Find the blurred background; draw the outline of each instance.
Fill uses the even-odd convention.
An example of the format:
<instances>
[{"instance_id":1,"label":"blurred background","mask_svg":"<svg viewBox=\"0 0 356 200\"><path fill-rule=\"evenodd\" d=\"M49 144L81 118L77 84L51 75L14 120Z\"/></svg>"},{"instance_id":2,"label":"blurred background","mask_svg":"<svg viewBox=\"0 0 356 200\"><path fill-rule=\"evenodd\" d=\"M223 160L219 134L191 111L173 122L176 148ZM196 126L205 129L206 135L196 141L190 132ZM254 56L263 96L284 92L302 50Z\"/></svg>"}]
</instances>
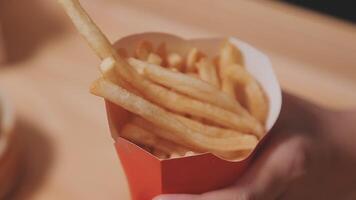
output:
<instances>
[{"instance_id":1,"label":"blurred background","mask_svg":"<svg viewBox=\"0 0 356 200\"><path fill-rule=\"evenodd\" d=\"M303 0L282 0L285 2L304 7L312 10L321 12L321 13L334 16L344 20L347 20L354 23L356 22L356 16L354 6L354 1L350 0L328 0L330 1L318 0L309 1Z\"/></svg>"},{"instance_id":2,"label":"blurred background","mask_svg":"<svg viewBox=\"0 0 356 200\"><path fill-rule=\"evenodd\" d=\"M0 0L0 91L6 95L16 109L17 119L13 133L19 136L11 149L23 149L17 155L20 163L12 164L24 166L16 171L15 185L3 199L53 199L130 199L125 177L115 153L107 125L103 101L89 94L88 89L90 84L99 74L97 68L99 61L76 32L70 21L55 1L41 0ZM233 36L241 39L264 51L270 58L283 88L290 92L331 108L346 109L356 106L356 25L356 13L352 1L334 0L327 1L319 0L310 1L294 0L277 1L259 0L226 0L222 1L204 0L189 1L157 0L82 0L83 5L112 41L132 33L155 31L172 33L186 38L224 36ZM0 157L0 188L5 184L1 174L1 170L15 169L15 167L1 167L6 160Z\"/></svg>"}]
</instances>

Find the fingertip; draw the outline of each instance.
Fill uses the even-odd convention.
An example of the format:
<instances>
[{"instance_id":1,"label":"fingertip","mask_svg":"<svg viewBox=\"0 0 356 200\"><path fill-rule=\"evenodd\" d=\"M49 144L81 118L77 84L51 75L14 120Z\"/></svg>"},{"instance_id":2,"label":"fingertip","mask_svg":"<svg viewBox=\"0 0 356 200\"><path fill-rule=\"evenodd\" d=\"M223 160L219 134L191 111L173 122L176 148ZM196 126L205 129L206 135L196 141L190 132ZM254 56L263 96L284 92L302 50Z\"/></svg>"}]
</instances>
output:
<instances>
[{"instance_id":1,"label":"fingertip","mask_svg":"<svg viewBox=\"0 0 356 200\"><path fill-rule=\"evenodd\" d=\"M158 196L152 199L153 200L165 200L165 198L161 196ZM167 200L167 199L166 198L166 200Z\"/></svg>"},{"instance_id":2,"label":"fingertip","mask_svg":"<svg viewBox=\"0 0 356 200\"><path fill-rule=\"evenodd\" d=\"M197 195L161 195L156 197L152 200L196 200Z\"/></svg>"},{"instance_id":3,"label":"fingertip","mask_svg":"<svg viewBox=\"0 0 356 200\"><path fill-rule=\"evenodd\" d=\"M167 200L167 198L164 198L164 196L158 196L152 199L153 200ZM170 199L168 199L168 200L169 200Z\"/></svg>"}]
</instances>

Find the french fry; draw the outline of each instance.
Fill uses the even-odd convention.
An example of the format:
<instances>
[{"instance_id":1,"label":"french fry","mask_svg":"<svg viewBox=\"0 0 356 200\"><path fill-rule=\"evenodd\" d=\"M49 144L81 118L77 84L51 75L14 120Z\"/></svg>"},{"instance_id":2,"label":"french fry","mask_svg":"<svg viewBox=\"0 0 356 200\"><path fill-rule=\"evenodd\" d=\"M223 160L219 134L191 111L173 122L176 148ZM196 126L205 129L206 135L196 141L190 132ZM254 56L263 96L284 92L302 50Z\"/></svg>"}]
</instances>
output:
<instances>
[{"instance_id":1,"label":"french fry","mask_svg":"<svg viewBox=\"0 0 356 200\"><path fill-rule=\"evenodd\" d=\"M247 156L251 151L257 145L258 141L256 137L249 135L238 133L231 130L226 130L218 128L205 125L195 121L188 118L183 119L184 117L176 115L182 122L189 127L193 127L193 129L203 131L205 132L203 133L212 137L222 137L227 138L231 136L238 135L240 134L242 138L241 144L239 144L240 148L238 151L224 152L215 153L221 157L226 159L237 160L244 158L243 156ZM152 131L162 132L159 134L170 135L168 132L140 117L136 117L131 121L138 126ZM186 149L182 149L181 151L175 151L175 153L171 154L170 158L174 158L182 156L186 156L195 155L194 152L187 153L190 152ZM193 150L194 150L194 147L189 147Z\"/></svg>"},{"instance_id":2,"label":"french fry","mask_svg":"<svg viewBox=\"0 0 356 200\"><path fill-rule=\"evenodd\" d=\"M187 73L185 74L191 77L196 79L200 79L198 74L194 73Z\"/></svg>"},{"instance_id":3,"label":"french fry","mask_svg":"<svg viewBox=\"0 0 356 200\"><path fill-rule=\"evenodd\" d=\"M226 76L231 77L229 78L235 82L240 83L245 85L254 80L254 79L244 67L240 65L235 63L236 64L231 64L227 66L226 66L224 71L225 75Z\"/></svg>"},{"instance_id":4,"label":"french fry","mask_svg":"<svg viewBox=\"0 0 356 200\"><path fill-rule=\"evenodd\" d=\"M220 49L219 61L219 65L223 67L228 66L232 64L238 64L243 65L243 57L240 51L233 45L228 41L226 40L223 44L221 50Z\"/></svg>"},{"instance_id":5,"label":"french fry","mask_svg":"<svg viewBox=\"0 0 356 200\"><path fill-rule=\"evenodd\" d=\"M57 0L63 7L68 15L72 20L72 21L77 28L81 35L86 39L88 43L91 47L101 59L103 59L116 54L116 52L112 46L109 41L81 6L78 0Z\"/></svg>"},{"instance_id":6,"label":"french fry","mask_svg":"<svg viewBox=\"0 0 356 200\"><path fill-rule=\"evenodd\" d=\"M250 149L255 147L258 141L256 137L251 135L241 133L231 130L219 128L207 125L201 123L179 115L174 116L183 124L190 129L194 131L199 132L204 135L213 139L222 138L228 139L229 138L234 138L239 137L240 141L238 145L240 150ZM155 134L160 135L164 135L168 138L171 134L167 131L142 118L136 117L131 122L150 131ZM190 146L191 149L198 151L194 147ZM180 144L183 145L185 144Z\"/></svg>"},{"instance_id":7,"label":"french fry","mask_svg":"<svg viewBox=\"0 0 356 200\"><path fill-rule=\"evenodd\" d=\"M86 40L91 48L95 51L99 58L104 59L110 57L112 57L118 64L126 66L119 71L126 77L132 77L132 73L134 72L118 54L111 44L107 38L101 31L82 7L78 0L57 0L62 6L70 18L77 29L80 33Z\"/></svg>"},{"instance_id":8,"label":"french fry","mask_svg":"<svg viewBox=\"0 0 356 200\"><path fill-rule=\"evenodd\" d=\"M219 72L221 83L221 87L222 91L223 91L231 97L236 98L235 93L235 89L233 81L228 77L228 73L225 71L228 65L239 63L242 64L242 56L240 52L231 44L227 41L225 41L222 46L221 51L220 49L219 62L218 60L219 66Z\"/></svg>"},{"instance_id":9,"label":"french fry","mask_svg":"<svg viewBox=\"0 0 356 200\"><path fill-rule=\"evenodd\" d=\"M192 48L188 53L186 57L186 67L185 72L193 72L197 69L195 69L195 65L199 60L203 56L201 52L199 52L197 48Z\"/></svg>"},{"instance_id":10,"label":"french fry","mask_svg":"<svg viewBox=\"0 0 356 200\"><path fill-rule=\"evenodd\" d=\"M167 59L167 63L169 68L177 69L179 71L183 71L183 60L182 56L178 55L180 54L174 53L169 53Z\"/></svg>"},{"instance_id":11,"label":"french fry","mask_svg":"<svg viewBox=\"0 0 356 200\"><path fill-rule=\"evenodd\" d=\"M188 150L182 151L183 147L181 148L179 147L175 144L157 137L157 136L142 128L134 124L128 123L123 128L120 133L120 136L134 143L146 146L155 148L167 154L176 153L182 154L186 152Z\"/></svg>"},{"instance_id":12,"label":"french fry","mask_svg":"<svg viewBox=\"0 0 356 200\"><path fill-rule=\"evenodd\" d=\"M178 72L180 71L176 68L168 68L170 71L174 72Z\"/></svg>"},{"instance_id":13,"label":"french fry","mask_svg":"<svg viewBox=\"0 0 356 200\"><path fill-rule=\"evenodd\" d=\"M245 68L240 65L236 64L232 64L234 65L229 65L226 70L227 75L231 77L231 79L239 84L245 85L244 86L245 98L246 105L250 113L262 123L265 123L268 113L268 102L258 82L249 74Z\"/></svg>"},{"instance_id":14,"label":"french fry","mask_svg":"<svg viewBox=\"0 0 356 200\"><path fill-rule=\"evenodd\" d=\"M158 55L154 53L150 53L147 59L147 62L153 64L157 65L161 65L162 61L161 57Z\"/></svg>"},{"instance_id":15,"label":"french fry","mask_svg":"<svg viewBox=\"0 0 356 200\"><path fill-rule=\"evenodd\" d=\"M165 139L168 141L173 141L178 144L180 144L175 147L176 148L176 152L182 153L187 151L186 146L197 151L199 151L195 146L191 145L188 144L181 140L176 135L169 133L171 132L167 129L164 129L157 125L152 122L149 121L142 117L134 117L131 122L132 123L144 129L148 130L157 136Z\"/></svg>"},{"instance_id":16,"label":"french fry","mask_svg":"<svg viewBox=\"0 0 356 200\"><path fill-rule=\"evenodd\" d=\"M120 86L133 93L137 95L139 95L139 92L128 83L124 80L117 77L114 69L116 64L115 60L111 57L107 57L109 58L104 59L100 65L100 69L104 78Z\"/></svg>"},{"instance_id":17,"label":"french fry","mask_svg":"<svg viewBox=\"0 0 356 200\"><path fill-rule=\"evenodd\" d=\"M159 150L155 148L152 150L152 154L159 158L160 159L168 159L170 157L169 154L166 153Z\"/></svg>"},{"instance_id":18,"label":"french fry","mask_svg":"<svg viewBox=\"0 0 356 200\"><path fill-rule=\"evenodd\" d=\"M194 131L183 125L180 121L176 119L174 114L170 113L140 97L135 95L105 79L101 78L94 82L91 88L91 92L95 95L103 97L109 101L118 105L131 112L141 116L157 126L161 127L162 130L168 130L170 134L162 134L158 137L180 144L185 144L188 146L192 146L199 151L206 152L208 151L213 152L219 152L219 155L223 155L226 152L237 151L242 147L238 147L242 140L240 136L225 138L215 138L213 139L201 133ZM153 131L158 134L161 132Z\"/></svg>"},{"instance_id":19,"label":"french fry","mask_svg":"<svg viewBox=\"0 0 356 200\"><path fill-rule=\"evenodd\" d=\"M264 124L266 121L268 114L268 103L267 99L260 86L256 81L253 81L248 84L247 84L245 88L246 96L246 101L247 107L251 114L256 118L262 123Z\"/></svg>"},{"instance_id":20,"label":"french fry","mask_svg":"<svg viewBox=\"0 0 356 200\"><path fill-rule=\"evenodd\" d=\"M171 153L169 156L170 160L171 159L182 157L183 156L176 153Z\"/></svg>"},{"instance_id":21,"label":"french fry","mask_svg":"<svg viewBox=\"0 0 356 200\"><path fill-rule=\"evenodd\" d=\"M104 59L103 59L100 65L100 70L103 74L111 72L115 67L116 63L114 59L112 57L108 57Z\"/></svg>"},{"instance_id":22,"label":"french fry","mask_svg":"<svg viewBox=\"0 0 356 200\"><path fill-rule=\"evenodd\" d=\"M244 150L231 152L229 153L224 153L224 155L223 156L219 156L222 157L224 159L230 160L237 161L245 159L248 155L250 155L253 149L246 149Z\"/></svg>"},{"instance_id":23,"label":"french fry","mask_svg":"<svg viewBox=\"0 0 356 200\"><path fill-rule=\"evenodd\" d=\"M150 53L153 52L153 46L151 42L144 40L139 42L137 47L135 51L135 55L138 59L146 61Z\"/></svg>"},{"instance_id":24,"label":"french fry","mask_svg":"<svg viewBox=\"0 0 356 200\"><path fill-rule=\"evenodd\" d=\"M237 49L237 48L228 42L225 42L221 50L220 55L219 65L220 69L220 75L222 82L222 90L231 96L233 96L236 98L241 98L241 96L245 97L246 106L250 113L263 124L265 123L268 113L268 103L266 98L260 86L254 78L246 71L242 65L243 61L241 53ZM235 90L235 84L236 82L243 85L243 91L245 95L236 95Z\"/></svg>"},{"instance_id":25,"label":"french fry","mask_svg":"<svg viewBox=\"0 0 356 200\"><path fill-rule=\"evenodd\" d=\"M230 97L236 99L235 88L233 81L227 77L220 76L221 84L221 90L225 93ZM220 74L222 74L221 72Z\"/></svg>"},{"instance_id":26,"label":"french fry","mask_svg":"<svg viewBox=\"0 0 356 200\"><path fill-rule=\"evenodd\" d=\"M167 67L167 54L166 45L165 43L161 43L157 48L155 52L162 60L161 66L166 67Z\"/></svg>"},{"instance_id":27,"label":"french fry","mask_svg":"<svg viewBox=\"0 0 356 200\"><path fill-rule=\"evenodd\" d=\"M233 129L251 134L254 134L261 137L263 133L263 129L261 125L247 118L239 116L235 113L223 109L204 102L199 101L174 92L167 89L158 85L154 85L156 86L150 88L150 93L145 92L141 90L139 91L142 93L149 99L154 102L166 108L174 111L179 113L183 113L202 118Z\"/></svg>"},{"instance_id":28,"label":"french fry","mask_svg":"<svg viewBox=\"0 0 356 200\"><path fill-rule=\"evenodd\" d=\"M128 77L124 79L131 84L141 93L150 100L167 108L181 113L191 114L191 115L204 118L217 123L234 129L239 131L243 131L248 133L258 135L256 136L261 137L263 133L263 128L260 124L256 122L251 118L247 118L248 115L241 110L240 112L245 115L245 117L241 117L231 112L209 104L195 100L171 91L165 88L150 82L142 78L134 73L131 74L136 76L133 80ZM121 73L120 70L124 67L119 67L116 65L117 72ZM235 103L234 108L236 109L238 104ZM122 73L123 77L127 74ZM141 80L139 81L133 81L135 80Z\"/></svg>"},{"instance_id":29,"label":"french fry","mask_svg":"<svg viewBox=\"0 0 356 200\"><path fill-rule=\"evenodd\" d=\"M214 87L200 80L188 76L181 73L176 73L165 69L159 66L143 62L133 58L128 59L129 64L135 68L138 72L147 76L151 80L167 87L172 88L182 93L200 100L213 104L226 110L230 110L242 116L231 116L230 120L239 119L247 122L254 129L253 133L260 137L263 133L263 128L259 122L255 119L235 100L231 98ZM212 110L206 108L208 107L218 108L201 102L194 101L193 99L188 99L183 96L170 92L171 100L168 99L169 95L163 95L162 91L155 96L157 99L160 94L162 99L165 98L168 100L164 102L160 102L161 105L165 105L169 108L178 112L183 112L195 116L207 119L213 122L216 122L240 131L249 131L240 129L236 126L233 127L219 121L215 114L208 114L206 113ZM177 102L174 108L172 106L173 102ZM221 111L224 113L231 113L228 111ZM193 105L197 107L187 109L189 107L193 107ZM184 104L190 104L185 107ZM193 111L197 109L200 111ZM178 108L179 104L181 109ZM182 98L184 102L181 101Z\"/></svg>"},{"instance_id":30,"label":"french fry","mask_svg":"<svg viewBox=\"0 0 356 200\"><path fill-rule=\"evenodd\" d=\"M134 143L139 146L148 152L152 152L153 151L153 147L145 146L146 145L141 145L137 143Z\"/></svg>"},{"instance_id":31,"label":"french fry","mask_svg":"<svg viewBox=\"0 0 356 200\"><path fill-rule=\"evenodd\" d=\"M257 143L258 140L255 136L236 131L229 129L222 128L213 126L196 121L176 114L176 118L186 126L195 131L200 132L210 137L222 138L220 137L226 138L240 136L241 142L241 148L249 148L254 147Z\"/></svg>"},{"instance_id":32,"label":"french fry","mask_svg":"<svg viewBox=\"0 0 356 200\"><path fill-rule=\"evenodd\" d=\"M235 99L240 102L241 105L248 110L246 104L247 106L246 102L245 87L245 85L237 83L233 81L234 83L235 95Z\"/></svg>"},{"instance_id":33,"label":"french fry","mask_svg":"<svg viewBox=\"0 0 356 200\"><path fill-rule=\"evenodd\" d=\"M212 60L212 63L218 68L220 60L220 58L217 54L217 56L214 56Z\"/></svg>"},{"instance_id":34,"label":"french fry","mask_svg":"<svg viewBox=\"0 0 356 200\"><path fill-rule=\"evenodd\" d=\"M187 95L202 101L207 102L225 109L230 110L234 112L243 116L249 116L248 112L234 99L230 97L216 88L207 83L196 78L191 77L181 73L176 73L156 65L146 63L134 58L129 58L128 60L129 64L133 67L141 74L145 75L149 79L154 82L158 83L169 88L171 88L180 92Z\"/></svg>"},{"instance_id":35,"label":"french fry","mask_svg":"<svg viewBox=\"0 0 356 200\"><path fill-rule=\"evenodd\" d=\"M193 156L197 154L198 153L191 151L187 151L189 152L185 152L187 153L183 156L187 156L185 157L189 156Z\"/></svg>"},{"instance_id":36,"label":"french fry","mask_svg":"<svg viewBox=\"0 0 356 200\"><path fill-rule=\"evenodd\" d=\"M165 139L158 137L160 134L155 133L154 131L160 131L159 129L155 127L152 123L138 116L136 116L131 120L131 124L135 126L139 127L142 129L150 132L150 137L154 137L157 141L158 145L162 144L163 145L165 149L160 149L163 151L167 153L168 154L172 153L176 153L180 155L184 155L188 150L187 147L183 146Z\"/></svg>"},{"instance_id":37,"label":"french fry","mask_svg":"<svg viewBox=\"0 0 356 200\"><path fill-rule=\"evenodd\" d=\"M205 81L216 87L220 88L219 77L218 79L217 71L214 65L206 58L202 58L199 62L196 63L196 68L197 66L199 76L201 80Z\"/></svg>"}]
</instances>

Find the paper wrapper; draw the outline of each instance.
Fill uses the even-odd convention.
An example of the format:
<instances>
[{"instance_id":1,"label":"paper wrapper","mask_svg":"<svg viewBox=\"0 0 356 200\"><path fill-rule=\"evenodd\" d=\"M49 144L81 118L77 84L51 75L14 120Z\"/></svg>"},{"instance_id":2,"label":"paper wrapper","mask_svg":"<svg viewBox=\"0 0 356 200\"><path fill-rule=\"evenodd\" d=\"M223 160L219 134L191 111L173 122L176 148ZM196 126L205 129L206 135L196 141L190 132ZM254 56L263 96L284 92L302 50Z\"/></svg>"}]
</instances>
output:
<instances>
[{"instance_id":1,"label":"paper wrapper","mask_svg":"<svg viewBox=\"0 0 356 200\"><path fill-rule=\"evenodd\" d=\"M133 200L150 200L157 195L169 193L185 193L198 194L225 187L234 183L241 175L248 165L255 151L250 154L246 159L239 161L230 161L221 159L210 153L201 154L187 157L161 160L138 146L123 138L114 138L115 142L115 146L128 180ZM234 38L229 38L230 42L238 47L242 52L244 59L244 63L247 69L259 82L264 90L269 101L269 113L266 124L267 131L269 131L277 120L281 106L281 90L268 57L258 50L246 43ZM156 47L163 42L166 43L168 52L176 52L184 55L193 47L200 49L208 56L216 56L224 39L220 38L212 39L199 39L185 40L172 35L160 33L144 33L126 37L118 41L115 45L116 48L125 48L131 56L138 43L143 40L150 40ZM106 101L107 114L111 132L113 136L119 135L121 127L128 121L128 112L122 108Z\"/></svg>"}]
</instances>

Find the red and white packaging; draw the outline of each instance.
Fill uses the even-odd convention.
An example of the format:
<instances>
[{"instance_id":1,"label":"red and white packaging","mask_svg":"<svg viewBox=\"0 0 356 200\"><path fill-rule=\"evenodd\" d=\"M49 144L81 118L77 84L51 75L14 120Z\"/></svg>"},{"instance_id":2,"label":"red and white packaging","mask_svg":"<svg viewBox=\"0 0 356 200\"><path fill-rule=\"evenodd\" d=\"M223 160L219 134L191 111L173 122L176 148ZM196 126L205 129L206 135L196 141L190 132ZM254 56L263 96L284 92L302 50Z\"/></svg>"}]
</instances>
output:
<instances>
[{"instance_id":1,"label":"red and white packaging","mask_svg":"<svg viewBox=\"0 0 356 200\"><path fill-rule=\"evenodd\" d=\"M183 193L198 194L225 187L234 183L241 175L248 166L252 157L256 151L253 151L246 159L238 161L231 161L222 159L210 153L201 154L192 156L162 160L156 157L138 146L123 138L119 137L114 138L115 146L128 180L133 200L150 200L154 197L160 194L175 193ZM264 90L269 101L269 113L266 124L267 136L269 131L275 123L279 115L282 102L280 87L268 57L258 50L246 43L235 38L229 38L229 41L238 48L242 52L244 59L244 63L247 69L259 82ZM131 56L138 43L143 40L147 40L157 46L163 42L166 43L168 52L176 52L185 55L187 51L193 47L200 49L208 56L212 57L218 54L221 45L225 38L207 38L186 40L172 35L161 33L144 33L125 37L115 43L115 48L125 48ZM129 113L122 108L107 101L106 106L110 128L113 136L120 135L120 128L127 122Z\"/></svg>"}]
</instances>

